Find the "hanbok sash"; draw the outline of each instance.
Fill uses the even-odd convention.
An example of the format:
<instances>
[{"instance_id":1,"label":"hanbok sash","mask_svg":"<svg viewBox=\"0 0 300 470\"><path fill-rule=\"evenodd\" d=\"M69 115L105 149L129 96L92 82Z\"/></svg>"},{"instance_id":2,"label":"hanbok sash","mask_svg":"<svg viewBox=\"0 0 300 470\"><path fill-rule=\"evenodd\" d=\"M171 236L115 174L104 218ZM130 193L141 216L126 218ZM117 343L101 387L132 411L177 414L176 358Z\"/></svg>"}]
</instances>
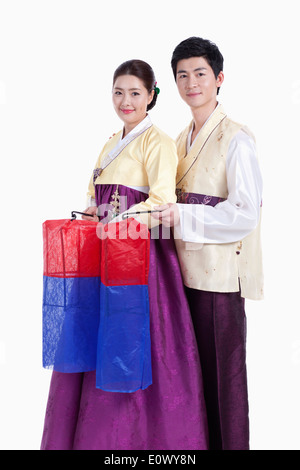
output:
<instances>
[{"instance_id":1,"label":"hanbok sash","mask_svg":"<svg viewBox=\"0 0 300 470\"><path fill-rule=\"evenodd\" d=\"M152 382L148 282L150 239L147 226L140 224L134 219L128 219L118 223L104 225L82 220L60 220L46 221L43 225L44 263L43 314L43 367L66 373L96 371L96 387L106 391L129 392L147 388Z\"/></svg>"}]
</instances>

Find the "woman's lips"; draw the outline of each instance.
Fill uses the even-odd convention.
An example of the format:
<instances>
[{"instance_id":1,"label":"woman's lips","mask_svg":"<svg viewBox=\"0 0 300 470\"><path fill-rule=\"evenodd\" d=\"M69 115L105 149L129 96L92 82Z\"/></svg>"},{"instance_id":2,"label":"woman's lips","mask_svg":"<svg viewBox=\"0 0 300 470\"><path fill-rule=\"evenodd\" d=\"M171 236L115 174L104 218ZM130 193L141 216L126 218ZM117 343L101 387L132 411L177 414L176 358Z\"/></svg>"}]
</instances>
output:
<instances>
[{"instance_id":1,"label":"woman's lips","mask_svg":"<svg viewBox=\"0 0 300 470\"><path fill-rule=\"evenodd\" d=\"M130 114L134 112L134 110L130 110L126 109L128 110L124 109L121 109L121 111L125 114Z\"/></svg>"}]
</instances>

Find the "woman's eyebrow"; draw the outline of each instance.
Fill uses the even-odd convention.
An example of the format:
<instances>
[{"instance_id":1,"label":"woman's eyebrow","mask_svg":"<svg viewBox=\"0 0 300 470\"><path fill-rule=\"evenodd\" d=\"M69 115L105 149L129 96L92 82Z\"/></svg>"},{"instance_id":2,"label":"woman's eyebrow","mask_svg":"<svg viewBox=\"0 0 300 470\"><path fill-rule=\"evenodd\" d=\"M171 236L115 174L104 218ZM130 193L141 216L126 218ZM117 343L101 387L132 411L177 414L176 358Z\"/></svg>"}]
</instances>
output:
<instances>
[{"instance_id":1,"label":"woman's eyebrow","mask_svg":"<svg viewBox=\"0 0 300 470\"><path fill-rule=\"evenodd\" d=\"M141 91L141 89L137 88L130 88L129 91L135 91L136 90ZM114 87L115 90L119 90L123 91L125 90L119 87Z\"/></svg>"}]
</instances>

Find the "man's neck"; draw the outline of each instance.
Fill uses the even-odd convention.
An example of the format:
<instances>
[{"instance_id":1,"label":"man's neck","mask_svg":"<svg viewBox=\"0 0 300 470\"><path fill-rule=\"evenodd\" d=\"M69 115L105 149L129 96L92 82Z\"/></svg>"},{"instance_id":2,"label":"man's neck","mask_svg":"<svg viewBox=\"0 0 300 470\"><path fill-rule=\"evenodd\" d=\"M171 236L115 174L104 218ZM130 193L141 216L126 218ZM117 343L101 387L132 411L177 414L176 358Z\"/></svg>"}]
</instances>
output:
<instances>
[{"instance_id":1,"label":"man's neck","mask_svg":"<svg viewBox=\"0 0 300 470\"><path fill-rule=\"evenodd\" d=\"M193 117L194 123L194 133L197 134L201 129L210 116L216 108L218 104L217 100L213 103L209 104L209 106L191 109Z\"/></svg>"}]
</instances>

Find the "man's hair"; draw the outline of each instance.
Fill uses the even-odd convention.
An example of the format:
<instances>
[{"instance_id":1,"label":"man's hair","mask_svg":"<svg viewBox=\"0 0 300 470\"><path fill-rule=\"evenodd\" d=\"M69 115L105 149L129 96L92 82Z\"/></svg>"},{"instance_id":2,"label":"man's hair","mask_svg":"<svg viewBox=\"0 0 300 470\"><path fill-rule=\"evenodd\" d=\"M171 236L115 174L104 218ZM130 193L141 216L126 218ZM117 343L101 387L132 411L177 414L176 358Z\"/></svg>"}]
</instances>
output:
<instances>
[{"instance_id":1,"label":"man's hair","mask_svg":"<svg viewBox=\"0 0 300 470\"><path fill-rule=\"evenodd\" d=\"M207 60L213 71L216 78L217 79L220 72L223 71L224 58L216 45L212 42L206 39L198 37L190 37L179 44L174 50L171 62L172 67L175 80L176 82L177 70L177 65L180 60L187 59L194 57L202 57Z\"/></svg>"}]
</instances>

